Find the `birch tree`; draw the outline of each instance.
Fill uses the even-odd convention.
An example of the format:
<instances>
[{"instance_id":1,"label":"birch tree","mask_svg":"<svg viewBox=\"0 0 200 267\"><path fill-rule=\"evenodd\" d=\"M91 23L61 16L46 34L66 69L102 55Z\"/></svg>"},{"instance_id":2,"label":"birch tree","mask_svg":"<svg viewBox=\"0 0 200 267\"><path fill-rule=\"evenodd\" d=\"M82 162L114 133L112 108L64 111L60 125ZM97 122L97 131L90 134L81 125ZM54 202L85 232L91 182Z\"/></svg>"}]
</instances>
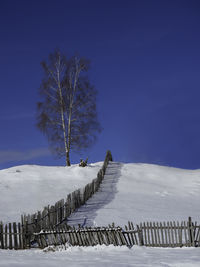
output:
<instances>
[{"instance_id":1,"label":"birch tree","mask_svg":"<svg viewBox=\"0 0 200 267\"><path fill-rule=\"evenodd\" d=\"M96 96L97 92L90 82L86 74L89 67L89 61L77 56L68 59L57 50L54 53L50 54L48 60L41 63L44 72L44 76L39 90L42 99L43 100L37 103L37 127L47 136L50 146L51 151L60 157L65 157L66 165L70 167L70 151L80 152L80 150L87 148L95 142L97 133L100 132L101 128L97 118L96 103Z\"/></svg>"}]
</instances>

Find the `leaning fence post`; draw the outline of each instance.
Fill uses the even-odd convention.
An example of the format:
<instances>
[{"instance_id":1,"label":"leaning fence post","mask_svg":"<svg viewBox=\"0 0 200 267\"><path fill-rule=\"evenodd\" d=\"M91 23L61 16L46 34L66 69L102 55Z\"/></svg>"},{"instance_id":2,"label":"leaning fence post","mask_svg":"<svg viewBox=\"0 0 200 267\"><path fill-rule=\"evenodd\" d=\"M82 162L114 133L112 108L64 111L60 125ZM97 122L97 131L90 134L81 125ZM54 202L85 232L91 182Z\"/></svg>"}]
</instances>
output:
<instances>
[{"instance_id":1,"label":"leaning fence post","mask_svg":"<svg viewBox=\"0 0 200 267\"><path fill-rule=\"evenodd\" d=\"M139 241L139 245L142 246L144 245L143 237L142 230L139 226L138 224L137 226L138 235Z\"/></svg>"}]
</instances>

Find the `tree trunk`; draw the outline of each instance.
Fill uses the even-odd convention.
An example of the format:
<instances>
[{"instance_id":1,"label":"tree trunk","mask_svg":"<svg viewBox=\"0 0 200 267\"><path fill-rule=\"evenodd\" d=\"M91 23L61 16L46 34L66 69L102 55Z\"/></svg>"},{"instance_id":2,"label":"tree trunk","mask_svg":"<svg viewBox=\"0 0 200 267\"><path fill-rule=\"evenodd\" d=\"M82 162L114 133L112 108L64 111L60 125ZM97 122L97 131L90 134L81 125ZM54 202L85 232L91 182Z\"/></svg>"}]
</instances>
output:
<instances>
[{"instance_id":1,"label":"tree trunk","mask_svg":"<svg viewBox=\"0 0 200 267\"><path fill-rule=\"evenodd\" d=\"M60 104L61 118L63 133L64 142L66 157L66 165L69 166L70 166L69 153L69 144L67 144L67 141L66 128L64 115L63 102L63 97L61 85L60 80L60 56L58 59L58 65L59 67L57 69L57 82L59 94L60 100Z\"/></svg>"},{"instance_id":2,"label":"tree trunk","mask_svg":"<svg viewBox=\"0 0 200 267\"><path fill-rule=\"evenodd\" d=\"M66 154L66 164L67 166L71 166L70 161L69 155L69 151L67 151Z\"/></svg>"}]
</instances>

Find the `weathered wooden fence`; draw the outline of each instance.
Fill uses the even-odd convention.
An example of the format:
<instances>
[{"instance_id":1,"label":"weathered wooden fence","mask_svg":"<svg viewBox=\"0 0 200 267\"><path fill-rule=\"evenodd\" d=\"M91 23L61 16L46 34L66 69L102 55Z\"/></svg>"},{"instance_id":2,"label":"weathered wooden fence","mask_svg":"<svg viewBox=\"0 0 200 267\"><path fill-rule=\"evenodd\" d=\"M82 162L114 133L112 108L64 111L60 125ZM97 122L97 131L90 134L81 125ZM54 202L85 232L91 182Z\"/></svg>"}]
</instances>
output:
<instances>
[{"instance_id":1,"label":"weathered wooden fence","mask_svg":"<svg viewBox=\"0 0 200 267\"><path fill-rule=\"evenodd\" d=\"M67 219L76 209L85 204L88 199L98 190L101 183L104 177L106 169L108 165L109 161L112 161L112 156L110 151L107 151L105 159L102 167L97 174L97 178L92 180L92 182L87 184L84 188L77 190L68 195L66 199L63 199L55 203L55 205L44 207L43 211L39 211L33 214L23 215L21 217L21 223L16 224L16 222L8 224L3 226L3 223L0 223L0 248L25 248L30 247L31 241L34 237L34 232L39 232L43 229L48 229L51 227L55 228L61 224L67 223Z\"/></svg>"},{"instance_id":2,"label":"weathered wooden fence","mask_svg":"<svg viewBox=\"0 0 200 267\"><path fill-rule=\"evenodd\" d=\"M197 225L197 222L193 223L190 217L189 217L188 221L178 222L153 222L141 223L135 226L130 221L123 229L120 227L115 227L114 223L106 227L94 227L77 228L61 224L55 228L51 227L48 229L42 230L33 234L31 240L27 224L24 228L19 222L18 225L15 223L6 225L0 224L0 249L27 249L33 247L37 247L42 248L53 245L64 245L67 243L72 246L93 246L98 244L101 245L103 244L108 245L112 244L116 246L120 246L124 245L131 247L135 245L157 247L200 247L200 225Z\"/></svg>"},{"instance_id":3,"label":"weathered wooden fence","mask_svg":"<svg viewBox=\"0 0 200 267\"><path fill-rule=\"evenodd\" d=\"M190 217L187 222L169 222L157 223L153 222L142 223L138 225L134 226L132 222L128 222L128 225L123 229L120 227L115 227L114 223L106 227L84 228L72 228L70 229L66 226L61 226L59 230L51 229L42 231L39 233L35 233L35 237L40 248L43 248L52 245L63 245L67 243L72 246L93 246L98 244L101 245L103 244L108 245L112 244L116 246L120 246L125 245L129 247L136 245L144 246L163 247L180 247L184 246L191 247L200 247L200 225L197 225L197 222L193 223Z\"/></svg>"},{"instance_id":4,"label":"weathered wooden fence","mask_svg":"<svg viewBox=\"0 0 200 267\"><path fill-rule=\"evenodd\" d=\"M15 223L4 224L0 221L0 249L25 249L37 246L41 248L51 245L59 245L67 243L73 246L93 246L99 244L112 245L119 246L124 245L131 247L134 245L160 247L178 247L187 246L200 247L200 225L197 225L197 222L193 223L190 216L188 221L178 222L151 222L141 223L135 227L132 222L128 222L128 225L123 229L120 227L115 227L114 223L107 227L85 228L70 228L67 224L67 219L70 215L73 212L87 201L98 189L104 177L109 161L112 161L112 156L110 151L108 151L105 158L103 165L97 175L97 178L83 188L75 191L67 196L66 200L63 199L59 201L53 206L45 207L43 211L30 215L21 215L21 223Z\"/></svg>"},{"instance_id":5,"label":"weathered wooden fence","mask_svg":"<svg viewBox=\"0 0 200 267\"><path fill-rule=\"evenodd\" d=\"M174 247L180 247L185 246L189 247L191 246L195 247L196 246L200 246L200 225L197 225L197 222L193 223L191 220L190 216L187 222L184 221L180 223L175 221L171 222L155 223L156 222L150 223L144 223L140 224L139 228L142 233L142 241L145 246L150 246L163 247L167 246Z\"/></svg>"},{"instance_id":6,"label":"weathered wooden fence","mask_svg":"<svg viewBox=\"0 0 200 267\"><path fill-rule=\"evenodd\" d=\"M28 242L27 236L25 230L20 223L16 224L15 222L13 223L11 225L11 223L4 225L2 224L4 223L0 223L0 248L3 249L25 249L30 247L30 245Z\"/></svg>"}]
</instances>

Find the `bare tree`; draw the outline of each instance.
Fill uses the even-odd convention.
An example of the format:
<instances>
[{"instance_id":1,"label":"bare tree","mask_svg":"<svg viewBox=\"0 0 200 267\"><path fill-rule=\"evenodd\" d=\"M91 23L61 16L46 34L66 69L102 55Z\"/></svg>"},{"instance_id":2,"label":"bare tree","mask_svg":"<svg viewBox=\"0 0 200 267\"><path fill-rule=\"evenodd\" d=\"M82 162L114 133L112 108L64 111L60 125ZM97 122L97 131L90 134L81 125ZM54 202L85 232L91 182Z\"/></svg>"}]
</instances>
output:
<instances>
[{"instance_id":1,"label":"bare tree","mask_svg":"<svg viewBox=\"0 0 200 267\"><path fill-rule=\"evenodd\" d=\"M44 78L41 83L40 90L42 101L37 103L37 126L48 138L51 150L60 157L66 156L66 165L70 167L70 150L79 151L92 145L96 139L96 135L101 129L100 125L97 118L96 105L96 90L90 83L88 77L84 75L88 70L89 66L89 61L77 56L67 59L58 49L54 53L50 54L47 62L42 62L41 64L44 70Z\"/></svg>"}]
</instances>

